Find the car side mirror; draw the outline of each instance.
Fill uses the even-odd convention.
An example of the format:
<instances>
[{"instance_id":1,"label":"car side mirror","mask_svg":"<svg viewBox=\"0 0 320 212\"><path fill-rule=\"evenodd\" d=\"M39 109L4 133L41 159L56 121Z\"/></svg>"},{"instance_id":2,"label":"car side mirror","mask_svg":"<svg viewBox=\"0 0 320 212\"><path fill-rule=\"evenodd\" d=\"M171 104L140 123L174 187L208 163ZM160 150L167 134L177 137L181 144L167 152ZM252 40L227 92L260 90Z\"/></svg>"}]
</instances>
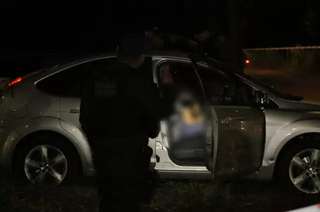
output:
<instances>
[{"instance_id":1,"label":"car side mirror","mask_svg":"<svg viewBox=\"0 0 320 212\"><path fill-rule=\"evenodd\" d=\"M259 105L259 106L263 106L269 104L269 99L266 93L262 92L263 91L256 90L254 94L255 99L255 103Z\"/></svg>"}]
</instances>

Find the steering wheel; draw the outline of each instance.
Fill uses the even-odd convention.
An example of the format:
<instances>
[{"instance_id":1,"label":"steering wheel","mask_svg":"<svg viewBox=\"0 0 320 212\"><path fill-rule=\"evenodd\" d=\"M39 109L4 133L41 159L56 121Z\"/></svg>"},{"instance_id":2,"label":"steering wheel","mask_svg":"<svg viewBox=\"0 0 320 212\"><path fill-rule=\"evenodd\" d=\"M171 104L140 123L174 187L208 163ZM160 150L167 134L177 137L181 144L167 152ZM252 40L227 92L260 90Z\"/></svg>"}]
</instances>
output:
<instances>
[{"instance_id":1,"label":"steering wheel","mask_svg":"<svg viewBox=\"0 0 320 212\"><path fill-rule=\"evenodd\" d=\"M226 98L227 97L227 93L228 93L230 88L229 85L225 85L222 93L219 100L218 99L219 104L222 104Z\"/></svg>"}]
</instances>

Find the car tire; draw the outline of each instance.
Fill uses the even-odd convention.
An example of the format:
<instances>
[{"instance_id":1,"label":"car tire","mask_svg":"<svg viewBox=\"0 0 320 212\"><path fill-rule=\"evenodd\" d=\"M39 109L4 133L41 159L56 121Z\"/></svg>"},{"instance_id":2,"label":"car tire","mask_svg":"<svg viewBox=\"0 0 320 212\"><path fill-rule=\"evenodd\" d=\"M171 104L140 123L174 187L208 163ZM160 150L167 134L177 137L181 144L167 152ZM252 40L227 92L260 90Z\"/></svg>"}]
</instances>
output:
<instances>
[{"instance_id":1,"label":"car tire","mask_svg":"<svg viewBox=\"0 0 320 212\"><path fill-rule=\"evenodd\" d=\"M302 138L296 142L295 142L286 148L279 156L278 161L276 165L275 171L275 175L274 175L276 182L280 183L281 186L283 186L290 191L298 191L302 192L306 194L316 194L320 193L320 192L307 192L303 189L300 189L294 185L293 180L292 182L291 177L294 177L291 167L291 163L294 157L295 157L301 153L307 155L309 150L311 155L311 153L312 149L316 149L320 151L320 141L312 138L306 138ZM310 177L310 174L306 175ZM302 158L305 156L301 156ZM298 176L300 175L296 175L294 176Z\"/></svg>"},{"instance_id":2,"label":"car tire","mask_svg":"<svg viewBox=\"0 0 320 212\"><path fill-rule=\"evenodd\" d=\"M48 149L48 157L51 154L56 158L53 152L55 152L60 155L62 155L62 161L67 161L62 163L63 167L62 170L63 174L60 173L62 179L60 183L55 182L40 186L51 187L61 185L71 181L79 173L80 163L77 151L73 145L69 141L63 137L59 135L48 133L40 133L27 138L17 147L17 148L14 154L13 163L13 174L17 181L21 184L27 184L32 182L28 177L27 172L25 167L26 159L33 153L38 154L40 148L44 147ZM38 184L37 182L33 184Z\"/></svg>"}]
</instances>

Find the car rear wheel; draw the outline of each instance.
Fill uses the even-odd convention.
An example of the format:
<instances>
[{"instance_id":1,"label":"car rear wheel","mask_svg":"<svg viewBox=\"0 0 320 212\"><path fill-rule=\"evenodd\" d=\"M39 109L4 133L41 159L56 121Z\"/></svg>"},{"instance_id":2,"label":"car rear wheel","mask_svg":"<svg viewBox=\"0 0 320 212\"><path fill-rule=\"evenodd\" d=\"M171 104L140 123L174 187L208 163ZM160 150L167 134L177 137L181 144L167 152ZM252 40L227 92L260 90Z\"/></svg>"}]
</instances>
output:
<instances>
[{"instance_id":1,"label":"car rear wheel","mask_svg":"<svg viewBox=\"0 0 320 212\"><path fill-rule=\"evenodd\" d=\"M309 194L316 194L320 193L320 141L311 139L313 140L304 140L291 146L285 151L281 155L278 162L276 169L276 178L284 185L292 189L298 190L304 193Z\"/></svg>"},{"instance_id":2,"label":"car rear wheel","mask_svg":"<svg viewBox=\"0 0 320 212\"><path fill-rule=\"evenodd\" d=\"M59 136L40 135L38 136L33 136L25 141L20 145L15 153L14 163L14 173L20 182L24 183L29 182L34 185L37 185L43 187L51 187L60 185L68 181L78 173L79 163L78 155L74 147L65 139Z\"/></svg>"}]
</instances>

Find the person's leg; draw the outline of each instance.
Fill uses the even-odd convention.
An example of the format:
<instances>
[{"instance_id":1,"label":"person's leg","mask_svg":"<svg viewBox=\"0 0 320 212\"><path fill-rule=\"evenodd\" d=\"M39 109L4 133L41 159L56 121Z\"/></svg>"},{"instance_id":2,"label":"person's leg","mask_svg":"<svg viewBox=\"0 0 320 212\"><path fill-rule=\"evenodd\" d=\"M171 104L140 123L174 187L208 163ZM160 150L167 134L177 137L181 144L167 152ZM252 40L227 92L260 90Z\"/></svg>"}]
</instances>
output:
<instances>
[{"instance_id":1,"label":"person's leg","mask_svg":"<svg viewBox=\"0 0 320 212\"><path fill-rule=\"evenodd\" d=\"M113 190L112 192L111 185L107 182L110 182L110 179L106 178L101 178L98 182L100 199L99 212L106 212L113 211L115 201L112 194Z\"/></svg>"},{"instance_id":2,"label":"person's leg","mask_svg":"<svg viewBox=\"0 0 320 212\"><path fill-rule=\"evenodd\" d=\"M112 197L113 202L112 205L112 209L109 211L125 212L130 211L135 212L139 212L140 210L140 194L141 192L137 180L133 179L129 179L125 177L121 177L123 178L117 178L117 180L113 180ZM108 201L107 199L106 202Z\"/></svg>"},{"instance_id":3,"label":"person's leg","mask_svg":"<svg viewBox=\"0 0 320 212\"><path fill-rule=\"evenodd\" d=\"M148 145L146 148L145 146L143 157L143 175L141 179L141 184L143 188L142 199L143 202L149 204L151 201L152 195L155 188L158 180L158 176L156 171L154 170L150 170L150 162L153 152L152 147L151 149Z\"/></svg>"},{"instance_id":4,"label":"person's leg","mask_svg":"<svg viewBox=\"0 0 320 212\"><path fill-rule=\"evenodd\" d=\"M94 143L96 145L92 145L93 153L93 163L97 174L96 181L98 188L98 193L100 197L100 201L99 210L100 212L111 211L112 211L114 201L112 193L112 189L113 183L114 178L111 177L107 174L109 174L111 169L110 164L110 160L111 160L116 157L104 144L105 141L101 140L95 140ZM89 141L90 143L90 138Z\"/></svg>"},{"instance_id":5,"label":"person's leg","mask_svg":"<svg viewBox=\"0 0 320 212\"><path fill-rule=\"evenodd\" d=\"M100 207L100 211L139 211L142 196L141 185L141 179L145 165L143 162L142 147L130 148L112 146L108 145L108 141L99 143L97 142L94 149L94 165L98 175L98 182L101 198ZM127 142L133 142L136 140L130 140Z\"/></svg>"},{"instance_id":6,"label":"person's leg","mask_svg":"<svg viewBox=\"0 0 320 212\"><path fill-rule=\"evenodd\" d=\"M122 178L105 178L108 182L104 183L103 189L101 191L101 199L100 201L99 212L128 212L126 211L139 212L140 210L140 203L139 194L140 192L136 181L124 177ZM111 181L113 183L107 183Z\"/></svg>"},{"instance_id":7,"label":"person's leg","mask_svg":"<svg viewBox=\"0 0 320 212\"><path fill-rule=\"evenodd\" d=\"M113 184L117 186L115 190L119 191L113 196L117 199L116 201L122 203L117 205L118 211L140 211L140 205L142 201L143 191L143 186L141 183L141 179L145 169L146 165L143 159L143 153L142 148L136 147L138 148L127 149L123 149L121 153L122 153L122 160L124 164L122 163L121 167L118 172L117 180L116 180L118 184Z\"/></svg>"},{"instance_id":8,"label":"person's leg","mask_svg":"<svg viewBox=\"0 0 320 212\"><path fill-rule=\"evenodd\" d=\"M124 150L114 155L113 159L118 159L117 162L112 161L113 169L103 170L105 171L99 173L105 173L105 177L100 178L101 197L100 206L100 212L108 211L115 212L128 212L126 211L139 212L140 210L140 206L142 194L141 178L142 172L140 171L142 166L142 151L138 151L134 152Z\"/></svg>"}]
</instances>

